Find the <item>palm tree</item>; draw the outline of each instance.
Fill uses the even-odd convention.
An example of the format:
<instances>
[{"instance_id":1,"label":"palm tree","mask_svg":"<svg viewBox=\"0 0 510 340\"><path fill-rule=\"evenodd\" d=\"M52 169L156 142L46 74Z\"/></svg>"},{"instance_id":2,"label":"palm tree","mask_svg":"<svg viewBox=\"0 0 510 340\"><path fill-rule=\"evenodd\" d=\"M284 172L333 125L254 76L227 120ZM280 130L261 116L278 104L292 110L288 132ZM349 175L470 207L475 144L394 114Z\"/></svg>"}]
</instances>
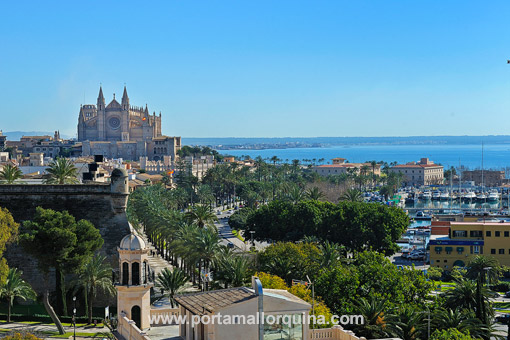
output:
<instances>
[{"instance_id":1,"label":"palm tree","mask_svg":"<svg viewBox=\"0 0 510 340\"><path fill-rule=\"evenodd\" d=\"M476 280L476 299L477 303L476 314L479 319L484 323L488 323L489 317L493 314L493 310L490 305L490 301L487 302L483 293L483 284L487 283L491 283L499 279L500 266L498 261L494 258L481 255L477 255L468 263L468 270L466 274L467 277ZM488 302L489 306L486 306Z\"/></svg>"},{"instance_id":2,"label":"palm tree","mask_svg":"<svg viewBox=\"0 0 510 340\"><path fill-rule=\"evenodd\" d=\"M386 332L390 335L394 337L399 338L403 340L415 340L420 339L420 337L423 325L425 314L408 307L404 307L399 310L397 314L392 314L387 317L388 326Z\"/></svg>"},{"instance_id":3,"label":"palm tree","mask_svg":"<svg viewBox=\"0 0 510 340\"><path fill-rule=\"evenodd\" d=\"M106 256L97 254L88 261L82 271L80 272L76 281L75 292L79 289L83 289L87 306L88 322L90 325L92 322L92 307L97 294L97 291L100 290L107 295L111 296L115 294L115 289L112 282L112 269L106 260Z\"/></svg>"},{"instance_id":4,"label":"palm tree","mask_svg":"<svg viewBox=\"0 0 510 340\"><path fill-rule=\"evenodd\" d=\"M325 198L325 194L317 187L313 187L313 188L308 189L305 194L306 197L311 200L317 200L317 201L322 199Z\"/></svg>"},{"instance_id":5,"label":"palm tree","mask_svg":"<svg viewBox=\"0 0 510 340\"><path fill-rule=\"evenodd\" d=\"M192 223L196 223L201 229L205 226L210 226L208 227L216 228L213 222L217 221L217 217L214 214L210 206L206 205L194 205L191 210L186 213L186 218Z\"/></svg>"},{"instance_id":6,"label":"palm tree","mask_svg":"<svg viewBox=\"0 0 510 340\"><path fill-rule=\"evenodd\" d=\"M17 167L9 163L7 163L0 172L0 179L5 180L7 184L11 184L16 180L23 177L23 174L21 170Z\"/></svg>"},{"instance_id":7,"label":"palm tree","mask_svg":"<svg viewBox=\"0 0 510 340\"><path fill-rule=\"evenodd\" d=\"M29 284L21 278L22 272L17 270L16 268L10 268L5 282L0 288L0 297L5 298L8 303L8 309L7 322L11 322L11 309L13 304L16 297L20 298L24 300L36 298L36 294Z\"/></svg>"},{"instance_id":8,"label":"palm tree","mask_svg":"<svg viewBox=\"0 0 510 340\"><path fill-rule=\"evenodd\" d=\"M299 186L295 185L289 190L288 194L288 198L292 203L296 204L302 200L303 200L304 196L304 192L303 191Z\"/></svg>"},{"instance_id":9,"label":"palm tree","mask_svg":"<svg viewBox=\"0 0 510 340\"><path fill-rule=\"evenodd\" d=\"M252 261L248 258L241 255L236 256L231 254L229 255L220 256L215 263L215 270L216 278L220 281L224 283L225 288L228 288L229 285L233 287L239 287L249 282L252 272Z\"/></svg>"},{"instance_id":10,"label":"palm tree","mask_svg":"<svg viewBox=\"0 0 510 340\"><path fill-rule=\"evenodd\" d=\"M169 299L172 309L176 304L175 299L175 295L181 290L189 279L183 271L178 268L171 270L169 268L165 268L157 275L156 282L156 287L160 288L163 292L165 296Z\"/></svg>"},{"instance_id":11,"label":"palm tree","mask_svg":"<svg viewBox=\"0 0 510 340\"><path fill-rule=\"evenodd\" d=\"M78 183L77 174L77 170L76 168L70 159L58 157L50 163L50 167L45 170L50 174L50 177L44 180L44 183L49 184L73 184Z\"/></svg>"},{"instance_id":12,"label":"palm tree","mask_svg":"<svg viewBox=\"0 0 510 340\"><path fill-rule=\"evenodd\" d=\"M384 330L387 324L387 320L385 318L386 301L377 297L371 295L368 299L363 297L358 300L355 307L358 314L362 315L364 319L364 325L356 326L354 330L356 335L363 336L367 338L381 338L385 336Z\"/></svg>"},{"instance_id":13,"label":"palm tree","mask_svg":"<svg viewBox=\"0 0 510 340\"><path fill-rule=\"evenodd\" d=\"M444 330L452 328L455 328L464 333L468 333L474 338L489 339L494 331L493 326L485 324L474 315L472 311L465 309L447 309L441 308L434 311L431 323L432 325L432 329Z\"/></svg>"},{"instance_id":14,"label":"palm tree","mask_svg":"<svg viewBox=\"0 0 510 340\"><path fill-rule=\"evenodd\" d=\"M362 192L356 189L349 189L343 193L339 198L340 201L360 202L364 201L363 200Z\"/></svg>"},{"instance_id":15,"label":"palm tree","mask_svg":"<svg viewBox=\"0 0 510 340\"><path fill-rule=\"evenodd\" d=\"M332 243L328 241L326 241L318 247L321 251L321 267L326 268L332 267L337 264L340 260L343 251L345 250L344 247L336 243Z\"/></svg>"}]
</instances>

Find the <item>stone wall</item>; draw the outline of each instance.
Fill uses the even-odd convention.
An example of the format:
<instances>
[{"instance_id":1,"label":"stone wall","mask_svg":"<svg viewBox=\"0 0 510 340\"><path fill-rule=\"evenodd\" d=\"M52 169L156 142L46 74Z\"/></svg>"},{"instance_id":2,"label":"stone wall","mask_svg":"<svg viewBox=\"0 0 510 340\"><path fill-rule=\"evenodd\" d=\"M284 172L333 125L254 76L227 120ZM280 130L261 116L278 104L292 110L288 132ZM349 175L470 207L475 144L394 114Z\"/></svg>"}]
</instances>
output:
<instances>
[{"instance_id":1,"label":"stone wall","mask_svg":"<svg viewBox=\"0 0 510 340\"><path fill-rule=\"evenodd\" d=\"M118 257L116 249L122 238L130 232L126 214L126 208L128 195L127 184L127 175L125 170L116 169L112 174L112 184L60 185L0 185L0 206L8 209L19 224L34 217L36 207L40 206L46 209L61 211L68 210L77 220L84 219L89 220L99 229L104 241L101 251L109 257L114 269L117 265ZM43 277L37 267L37 261L26 254L16 244L8 246L5 256L10 266L19 268L24 272L24 277L38 292L42 292L45 285ZM54 275L49 275L49 287L54 287Z\"/></svg>"}]
</instances>

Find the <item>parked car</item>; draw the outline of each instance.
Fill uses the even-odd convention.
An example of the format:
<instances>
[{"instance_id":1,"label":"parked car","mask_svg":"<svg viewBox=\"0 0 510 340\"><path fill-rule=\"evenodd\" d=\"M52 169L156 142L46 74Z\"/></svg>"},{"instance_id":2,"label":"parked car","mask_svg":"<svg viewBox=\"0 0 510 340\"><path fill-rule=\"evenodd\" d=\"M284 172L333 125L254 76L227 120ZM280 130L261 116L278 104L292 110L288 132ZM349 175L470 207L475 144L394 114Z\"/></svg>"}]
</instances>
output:
<instances>
[{"instance_id":1,"label":"parked car","mask_svg":"<svg viewBox=\"0 0 510 340\"><path fill-rule=\"evenodd\" d=\"M510 298L510 291L509 291L505 293L505 298Z\"/></svg>"},{"instance_id":2,"label":"parked car","mask_svg":"<svg viewBox=\"0 0 510 340\"><path fill-rule=\"evenodd\" d=\"M234 248L234 244L231 242L230 241L227 245L228 248Z\"/></svg>"},{"instance_id":3,"label":"parked car","mask_svg":"<svg viewBox=\"0 0 510 340\"><path fill-rule=\"evenodd\" d=\"M425 254L417 253L414 253L410 254L409 258L412 260L425 260L426 258Z\"/></svg>"}]
</instances>

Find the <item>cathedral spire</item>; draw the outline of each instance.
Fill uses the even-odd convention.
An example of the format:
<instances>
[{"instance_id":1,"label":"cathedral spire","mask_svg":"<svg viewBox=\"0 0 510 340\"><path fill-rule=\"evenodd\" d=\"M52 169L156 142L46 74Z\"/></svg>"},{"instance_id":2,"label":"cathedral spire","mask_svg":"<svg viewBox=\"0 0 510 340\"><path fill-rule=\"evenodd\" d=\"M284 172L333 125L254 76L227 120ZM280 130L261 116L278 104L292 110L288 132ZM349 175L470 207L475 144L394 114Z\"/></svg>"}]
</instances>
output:
<instances>
[{"instance_id":1,"label":"cathedral spire","mask_svg":"<svg viewBox=\"0 0 510 340\"><path fill-rule=\"evenodd\" d=\"M123 97L122 95L122 100L127 99L125 100L129 100L127 93L126 85L125 87L124 85Z\"/></svg>"},{"instance_id":2,"label":"cathedral spire","mask_svg":"<svg viewBox=\"0 0 510 340\"><path fill-rule=\"evenodd\" d=\"M102 87L100 84L99 96L98 94L97 105L97 109L100 110L104 109L105 105L105 100L103 94Z\"/></svg>"},{"instance_id":3,"label":"cathedral spire","mask_svg":"<svg viewBox=\"0 0 510 340\"><path fill-rule=\"evenodd\" d=\"M129 98L127 92L126 86L124 86L123 96L122 97L122 102L121 100L123 110L129 110Z\"/></svg>"}]
</instances>

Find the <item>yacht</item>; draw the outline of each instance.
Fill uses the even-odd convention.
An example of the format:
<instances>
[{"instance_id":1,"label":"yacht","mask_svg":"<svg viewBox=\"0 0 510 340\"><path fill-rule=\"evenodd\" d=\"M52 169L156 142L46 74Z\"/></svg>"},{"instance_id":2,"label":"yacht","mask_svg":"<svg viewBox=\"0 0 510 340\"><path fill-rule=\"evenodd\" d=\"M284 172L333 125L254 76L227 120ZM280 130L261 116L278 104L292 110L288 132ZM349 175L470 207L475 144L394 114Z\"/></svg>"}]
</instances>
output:
<instances>
[{"instance_id":1,"label":"yacht","mask_svg":"<svg viewBox=\"0 0 510 340\"><path fill-rule=\"evenodd\" d=\"M486 202L487 198L487 196L484 192L480 192L477 196L476 194L476 200L479 202Z\"/></svg>"},{"instance_id":2,"label":"yacht","mask_svg":"<svg viewBox=\"0 0 510 340\"><path fill-rule=\"evenodd\" d=\"M477 198L476 194L470 190L463 195L463 200L466 202L470 203Z\"/></svg>"},{"instance_id":3,"label":"yacht","mask_svg":"<svg viewBox=\"0 0 510 340\"><path fill-rule=\"evenodd\" d=\"M442 192L440 195L440 200L444 201L449 199L450 196L448 192Z\"/></svg>"},{"instance_id":4,"label":"yacht","mask_svg":"<svg viewBox=\"0 0 510 340\"><path fill-rule=\"evenodd\" d=\"M431 200L432 196L432 195L430 191L425 191L424 193L423 191L422 198L424 200Z\"/></svg>"},{"instance_id":5,"label":"yacht","mask_svg":"<svg viewBox=\"0 0 510 340\"><path fill-rule=\"evenodd\" d=\"M491 202L495 202L499 201L499 192L498 194L497 190L491 190L487 198L488 201Z\"/></svg>"},{"instance_id":6,"label":"yacht","mask_svg":"<svg viewBox=\"0 0 510 340\"><path fill-rule=\"evenodd\" d=\"M439 191L435 191L432 195L432 200L440 200L441 196L441 192Z\"/></svg>"}]
</instances>

